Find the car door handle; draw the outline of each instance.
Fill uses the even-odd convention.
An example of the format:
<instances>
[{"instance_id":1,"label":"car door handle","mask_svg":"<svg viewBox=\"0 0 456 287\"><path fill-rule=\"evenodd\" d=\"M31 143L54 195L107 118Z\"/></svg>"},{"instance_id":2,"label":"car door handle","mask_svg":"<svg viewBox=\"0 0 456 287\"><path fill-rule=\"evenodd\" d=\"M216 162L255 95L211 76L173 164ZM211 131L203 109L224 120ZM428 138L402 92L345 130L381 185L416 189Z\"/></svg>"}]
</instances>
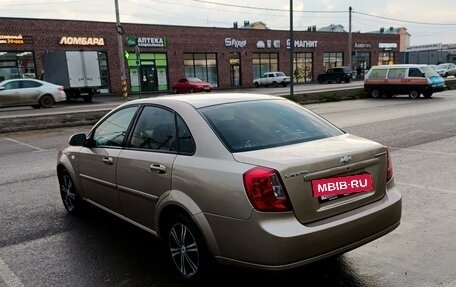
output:
<instances>
[{"instance_id":1,"label":"car door handle","mask_svg":"<svg viewBox=\"0 0 456 287\"><path fill-rule=\"evenodd\" d=\"M155 173L162 174L166 173L166 171L167 169L165 165L157 164L151 164L150 166L150 170Z\"/></svg>"},{"instance_id":2,"label":"car door handle","mask_svg":"<svg viewBox=\"0 0 456 287\"><path fill-rule=\"evenodd\" d=\"M103 163L107 165L112 165L113 163L113 159L110 157L104 157L102 160Z\"/></svg>"}]
</instances>

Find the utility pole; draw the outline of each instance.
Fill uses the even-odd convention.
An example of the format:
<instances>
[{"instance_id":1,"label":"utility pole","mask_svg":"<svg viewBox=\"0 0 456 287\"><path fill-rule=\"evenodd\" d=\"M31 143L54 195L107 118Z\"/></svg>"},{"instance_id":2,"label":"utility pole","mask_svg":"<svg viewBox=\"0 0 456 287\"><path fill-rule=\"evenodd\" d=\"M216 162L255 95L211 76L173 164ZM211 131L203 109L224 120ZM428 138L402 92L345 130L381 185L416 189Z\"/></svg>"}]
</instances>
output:
<instances>
[{"instance_id":1,"label":"utility pole","mask_svg":"<svg viewBox=\"0 0 456 287\"><path fill-rule=\"evenodd\" d=\"M350 5L349 10L349 25L348 42L348 65L351 69L352 67L352 46L353 48L352 41L352 8Z\"/></svg>"},{"instance_id":2,"label":"utility pole","mask_svg":"<svg viewBox=\"0 0 456 287\"><path fill-rule=\"evenodd\" d=\"M125 72L125 63L124 59L123 42L122 40L123 28L120 23L119 10L118 0L114 0L115 2L116 24L117 38L118 46L118 50L120 69L122 88L122 96L123 98L127 98L128 96L126 79Z\"/></svg>"},{"instance_id":3,"label":"utility pole","mask_svg":"<svg viewBox=\"0 0 456 287\"><path fill-rule=\"evenodd\" d=\"M294 62L294 42L293 23L293 0L290 0L290 97L294 97L294 68L293 70Z\"/></svg>"}]
</instances>

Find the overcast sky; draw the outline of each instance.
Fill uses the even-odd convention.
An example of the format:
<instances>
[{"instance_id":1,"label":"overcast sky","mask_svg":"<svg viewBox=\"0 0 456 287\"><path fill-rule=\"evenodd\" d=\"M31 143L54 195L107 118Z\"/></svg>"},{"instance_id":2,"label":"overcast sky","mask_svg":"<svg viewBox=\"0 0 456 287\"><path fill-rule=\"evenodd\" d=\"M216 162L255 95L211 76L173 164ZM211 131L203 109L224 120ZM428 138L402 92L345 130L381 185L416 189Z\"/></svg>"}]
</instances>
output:
<instances>
[{"instance_id":1,"label":"overcast sky","mask_svg":"<svg viewBox=\"0 0 456 287\"><path fill-rule=\"evenodd\" d=\"M310 1L294 0L294 30L305 30L309 26L316 25L317 29L332 24L342 24L348 32L349 21L348 16L349 5L353 8L352 23L352 31L358 31L365 32L377 30L383 27L405 27L411 35L411 45L432 44L436 43L451 44L456 43L456 0L384 0L380 1L366 0L314 0ZM270 29L289 30L289 0L210 0L206 1L196 0L119 0L121 22L177 25L223 27L231 27L236 20L241 26L245 19L251 22L263 21ZM88 20L115 22L115 0L0 0L0 17L48 18L57 19Z\"/></svg>"}]
</instances>

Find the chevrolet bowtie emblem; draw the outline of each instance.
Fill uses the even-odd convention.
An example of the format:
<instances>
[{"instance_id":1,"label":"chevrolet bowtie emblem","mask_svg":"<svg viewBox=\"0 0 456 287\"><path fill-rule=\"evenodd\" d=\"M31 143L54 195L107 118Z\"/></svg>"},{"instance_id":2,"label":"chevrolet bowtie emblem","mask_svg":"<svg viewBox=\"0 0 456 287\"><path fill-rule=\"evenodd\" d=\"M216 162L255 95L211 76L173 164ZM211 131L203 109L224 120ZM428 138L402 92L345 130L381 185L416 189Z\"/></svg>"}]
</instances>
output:
<instances>
[{"instance_id":1,"label":"chevrolet bowtie emblem","mask_svg":"<svg viewBox=\"0 0 456 287\"><path fill-rule=\"evenodd\" d=\"M340 159L340 163L342 164L346 164L348 163L352 160L352 156L346 155L344 157L343 155Z\"/></svg>"}]
</instances>

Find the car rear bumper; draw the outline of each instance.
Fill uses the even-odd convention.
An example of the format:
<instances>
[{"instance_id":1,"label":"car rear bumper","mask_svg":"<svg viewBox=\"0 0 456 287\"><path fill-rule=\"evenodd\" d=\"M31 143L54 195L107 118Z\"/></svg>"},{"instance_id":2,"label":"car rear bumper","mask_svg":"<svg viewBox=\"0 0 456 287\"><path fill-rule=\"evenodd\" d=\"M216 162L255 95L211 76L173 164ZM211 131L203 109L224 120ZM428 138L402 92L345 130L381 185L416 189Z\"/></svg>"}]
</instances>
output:
<instances>
[{"instance_id":1,"label":"car rear bumper","mask_svg":"<svg viewBox=\"0 0 456 287\"><path fill-rule=\"evenodd\" d=\"M401 195L394 187L387 192L383 199L373 203L340 215L305 225L298 222L292 212L279 214L254 212L248 220L237 220L229 218L205 214L215 236L219 249L220 254L213 254L222 264L231 264L269 270L279 270L293 268L349 251L387 234L399 226L401 215Z\"/></svg>"}]
</instances>

